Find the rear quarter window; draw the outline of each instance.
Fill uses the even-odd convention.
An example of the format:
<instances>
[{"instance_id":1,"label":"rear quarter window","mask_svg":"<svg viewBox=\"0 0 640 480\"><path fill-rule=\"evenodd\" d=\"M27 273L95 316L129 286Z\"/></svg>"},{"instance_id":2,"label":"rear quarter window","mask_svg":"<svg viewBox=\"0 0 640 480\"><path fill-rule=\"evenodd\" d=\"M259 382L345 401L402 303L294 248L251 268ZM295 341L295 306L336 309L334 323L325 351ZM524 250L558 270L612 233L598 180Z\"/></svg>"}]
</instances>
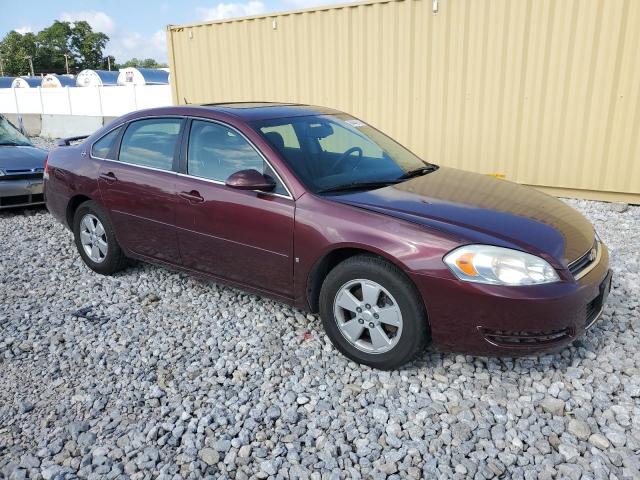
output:
<instances>
[{"instance_id":1,"label":"rear quarter window","mask_svg":"<svg viewBox=\"0 0 640 480\"><path fill-rule=\"evenodd\" d=\"M114 146L122 127L119 127L113 130L112 130L94 143L91 152L92 157L96 158L116 160L115 150Z\"/></svg>"}]
</instances>

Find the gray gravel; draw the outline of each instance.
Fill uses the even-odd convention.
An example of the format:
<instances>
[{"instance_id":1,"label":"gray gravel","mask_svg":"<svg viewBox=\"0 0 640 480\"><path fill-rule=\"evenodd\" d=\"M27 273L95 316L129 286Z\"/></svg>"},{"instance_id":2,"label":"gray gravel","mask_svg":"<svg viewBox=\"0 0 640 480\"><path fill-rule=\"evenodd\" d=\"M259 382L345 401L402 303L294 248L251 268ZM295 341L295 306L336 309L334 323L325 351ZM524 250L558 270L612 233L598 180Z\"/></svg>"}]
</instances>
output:
<instances>
[{"instance_id":1,"label":"gray gravel","mask_svg":"<svg viewBox=\"0 0 640 480\"><path fill-rule=\"evenodd\" d=\"M591 218L611 251L614 273L613 290L603 318L588 335L556 355L521 359L492 359L427 352L415 362L395 372L376 371L347 361L330 345L317 318L277 302L220 285L204 282L142 262L113 277L100 277L83 265L68 232L41 208L0 214L0 474L8 478L197 478L208 475L218 478L526 478L640 478L640 207L618 208L606 203L567 201Z\"/></svg>"},{"instance_id":2,"label":"gray gravel","mask_svg":"<svg viewBox=\"0 0 640 480\"><path fill-rule=\"evenodd\" d=\"M30 139L35 146L46 150L50 150L53 149L56 145L56 139L50 139L42 137L30 137Z\"/></svg>"}]
</instances>

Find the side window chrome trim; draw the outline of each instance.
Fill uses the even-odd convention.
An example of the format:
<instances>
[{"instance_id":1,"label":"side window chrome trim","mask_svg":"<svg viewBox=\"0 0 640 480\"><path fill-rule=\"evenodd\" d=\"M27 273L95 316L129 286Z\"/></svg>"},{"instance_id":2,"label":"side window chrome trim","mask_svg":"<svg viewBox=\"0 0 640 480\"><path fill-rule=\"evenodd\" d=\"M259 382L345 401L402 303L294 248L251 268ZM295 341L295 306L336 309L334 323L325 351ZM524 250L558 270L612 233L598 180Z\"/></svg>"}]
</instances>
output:
<instances>
[{"instance_id":1,"label":"side window chrome trim","mask_svg":"<svg viewBox=\"0 0 640 480\"><path fill-rule=\"evenodd\" d=\"M221 121L202 117L189 116L185 118L191 118L192 120L203 121L213 123L229 129L241 136L248 144L263 160L269 168L275 175L284 188L288 195L286 195L270 192L257 191L260 193L276 196L293 200L293 197L288 187L278 172L268 160L264 154L257 148L253 142L249 139L240 131L236 128L228 124ZM210 179L188 174L190 173L178 173L179 176L193 178L210 182L217 184L226 185L224 181ZM188 147L187 150L187 154L186 165L188 170ZM191 134L191 129L189 132L189 137Z\"/></svg>"},{"instance_id":2,"label":"side window chrome trim","mask_svg":"<svg viewBox=\"0 0 640 480\"><path fill-rule=\"evenodd\" d=\"M291 200L294 200L289 188L283 180L278 172L259 149L255 145L252 141L247 138L243 133L236 128L228 124L218 120L190 115L151 115L136 118L116 125L100 137L90 144L89 153L90 158L103 161L112 162L155 171L175 174L179 176L191 178L220 185L225 185L225 182L196 176L185 173L176 172L175 170L164 170L155 168L121 161L118 159L111 159L93 156L93 145L111 132L121 127L126 127L131 123L139 120L169 118L179 118L185 120L189 119L209 122L217 124L230 129L237 133L253 148L269 167L283 186L287 193L287 195L272 192L254 191L259 193L278 197Z\"/></svg>"},{"instance_id":3,"label":"side window chrome trim","mask_svg":"<svg viewBox=\"0 0 640 480\"><path fill-rule=\"evenodd\" d=\"M165 173L176 175L179 173L174 170L165 170L147 166L125 162L119 160L109 159L104 159L96 157L92 157L100 160L108 162L112 162L118 164L141 168L143 169Z\"/></svg>"},{"instance_id":4,"label":"side window chrome trim","mask_svg":"<svg viewBox=\"0 0 640 480\"><path fill-rule=\"evenodd\" d=\"M197 180L222 186L226 186L225 182L192 175L177 172L176 175L180 177L183 177ZM284 195L279 193L257 190L246 190L248 191L255 192L260 194L278 197L285 199L292 200L294 199L290 196Z\"/></svg>"},{"instance_id":5,"label":"side window chrome trim","mask_svg":"<svg viewBox=\"0 0 640 480\"><path fill-rule=\"evenodd\" d=\"M99 157L93 156L93 145L113 131L121 127L128 127L130 123L140 120L154 119L173 118L178 118L184 120L189 118L183 115L170 114L168 115L150 115L138 117L130 120L126 121L114 126L104 134L90 144L89 153L90 158L100 160L104 160L116 162L134 166L141 166L125 162L121 162L117 159L110 159ZM165 170L155 169L151 167L143 167L154 170L161 171L178 173L173 170Z\"/></svg>"},{"instance_id":6,"label":"side window chrome trim","mask_svg":"<svg viewBox=\"0 0 640 480\"><path fill-rule=\"evenodd\" d=\"M150 120L164 120L166 119L171 120L176 119L180 120L179 128L176 141L176 144L174 148L174 155L171 161L171 165L170 169L163 169L122 161L118 158L118 160L113 160L122 164L144 168L155 171L173 173L179 173L175 170L176 166L176 159L177 147L181 144L186 117L182 115L158 115L156 116L147 116L133 119L124 123L125 127L122 136L119 147L118 156L120 157L123 141L128 129L135 123L139 121Z\"/></svg>"}]
</instances>

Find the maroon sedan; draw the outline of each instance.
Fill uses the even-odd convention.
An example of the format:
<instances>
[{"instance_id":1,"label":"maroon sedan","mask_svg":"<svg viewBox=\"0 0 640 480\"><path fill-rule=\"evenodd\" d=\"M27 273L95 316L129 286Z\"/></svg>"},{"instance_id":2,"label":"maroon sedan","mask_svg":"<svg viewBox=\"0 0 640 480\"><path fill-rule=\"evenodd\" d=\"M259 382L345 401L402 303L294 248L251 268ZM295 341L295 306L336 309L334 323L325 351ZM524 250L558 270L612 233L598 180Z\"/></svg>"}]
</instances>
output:
<instances>
[{"instance_id":1,"label":"maroon sedan","mask_svg":"<svg viewBox=\"0 0 640 480\"><path fill-rule=\"evenodd\" d=\"M410 360L430 342L438 349L481 355L514 355L546 352L564 346L588 329L600 317L611 283L607 252L590 223L572 208L543 193L502 180L427 163L376 129L342 112L319 107L264 103L238 103L153 109L125 115L77 145L58 147L48 158L45 187L48 210L73 231L79 253L88 267L101 274L111 274L126 267L128 257L156 262L273 297L320 314L326 331L337 349L355 361L379 368L393 368Z\"/></svg>"}]
</instances>

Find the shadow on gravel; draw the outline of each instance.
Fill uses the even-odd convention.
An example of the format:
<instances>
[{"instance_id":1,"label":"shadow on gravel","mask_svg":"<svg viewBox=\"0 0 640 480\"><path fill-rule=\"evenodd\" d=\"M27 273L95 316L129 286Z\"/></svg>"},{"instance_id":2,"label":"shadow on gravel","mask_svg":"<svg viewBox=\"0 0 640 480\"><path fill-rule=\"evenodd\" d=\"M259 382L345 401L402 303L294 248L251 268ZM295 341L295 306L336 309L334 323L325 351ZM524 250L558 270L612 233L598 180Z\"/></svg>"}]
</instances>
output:
<instances>
[{"instance_id":1,"label":"shadow on gravel","mask_svg":"<svg viewBox=\"0 0 640 480\"><path fill-rule=\"evenodd\" d=\"M465 363L473 365L476 370L481 369L490 374L509 371L543 374L550 371L558 371L565 374L569 367L575 367L576 363L586 359L588 355L596 356L602 346L602 342L591 341L587 338L580 337L564 348L555 353L539 355L526 355L515 357L486 357L466 355L460 353L438 352L427 347L424 353L411 363L401 368L402 372L413 373L423 369L446 369L448 364L456 363L460 357L464 357ZM585 335L604 334L597 326Z\"/></svg>"},{"instance_id":2,"label":"shadow on gravel","mask_svg":"<svg viewBox=\"0 0 640 480\"><path fill-rule=\"evenodd\" d=\"M550 371L559 371L563 373L590 355L596 356L604 343L594 338L607 334L607 330L597 325L591 330L575 340L570 344L557 352L551 354L510 357L484 357L468 355L459 353L439 352L429 347L412 362L401 367L397 371L407 374L416 374L420 371L434 371L440 369L447 369L449 364L460 362L460 358L464 358L464 363L471 365L477 370L482 370L490 375L509 371L544 374ZM218 283L199 275L185 272L177 268L135 260L131 260L128 268L113 275L113 277L123 277L131 275L138 275L148 268L156 268L165 270L193 280L202 288L207 289L212 286L252 296L261 299L273 301L283 308L287 308L296 313L306 316L308 312L300 310L270 297L222 283ZM76 317L84 318L95 323L103 323L108 320L100 316L94 317L90 310L85 316L82 309L71 314ZM321 320L317 314L313 314L315 320L310 320L310 324L316 324L321 330ZM611 317L615 313L609 305L606 317ZM340 355L336 349L334 355ZM366 370L370 367L360 366Z\"/></svg>"},{"instance_id":3,"label":"shadow on gravel","mask_svg":"<svg viewBox=\"0 0 640 480\"><path fill-rule=\"evenodd\" d=\"M405 373L414 374L421 370L429 370L446 369L449 364L460 361L460 357L464 357L464 362L484 371L490 374L500 372L512 371L545 373L551 370L559 370L564 373L570 367L575 366L576 362L585 359L588 354L596 355L602 346L602 342L592 340L589 336L606 334L606 331L596 325L591 331L586 333L587 337L581 337L557 353L537 356L503 357L478 357L455 353L440 352L433 350L429 347L416 360L398 369ZM143 262L136 260L130 260L130 266L124 270L113 275L114 278L140 274L148 266L169 271L194 280L204 288L213 285L276 302L277 300L223 284L218 284L204 277L184 272L177 268ZM14 218L20 216L31 216L48 212L45 205L35 205L33 206L12 208L0 211L0 220ZM74 311L66 312L71 316L101 325L107 322L111 319L95 311L96 307L89 306ZM290 308L294 311L306 316L306 312L301 311L283 303L278 302L283 308ZM314 315L316 322L320 323L319 315ZM615 313L610 311L609 315Z\"/></svg>"}]
</instances>

